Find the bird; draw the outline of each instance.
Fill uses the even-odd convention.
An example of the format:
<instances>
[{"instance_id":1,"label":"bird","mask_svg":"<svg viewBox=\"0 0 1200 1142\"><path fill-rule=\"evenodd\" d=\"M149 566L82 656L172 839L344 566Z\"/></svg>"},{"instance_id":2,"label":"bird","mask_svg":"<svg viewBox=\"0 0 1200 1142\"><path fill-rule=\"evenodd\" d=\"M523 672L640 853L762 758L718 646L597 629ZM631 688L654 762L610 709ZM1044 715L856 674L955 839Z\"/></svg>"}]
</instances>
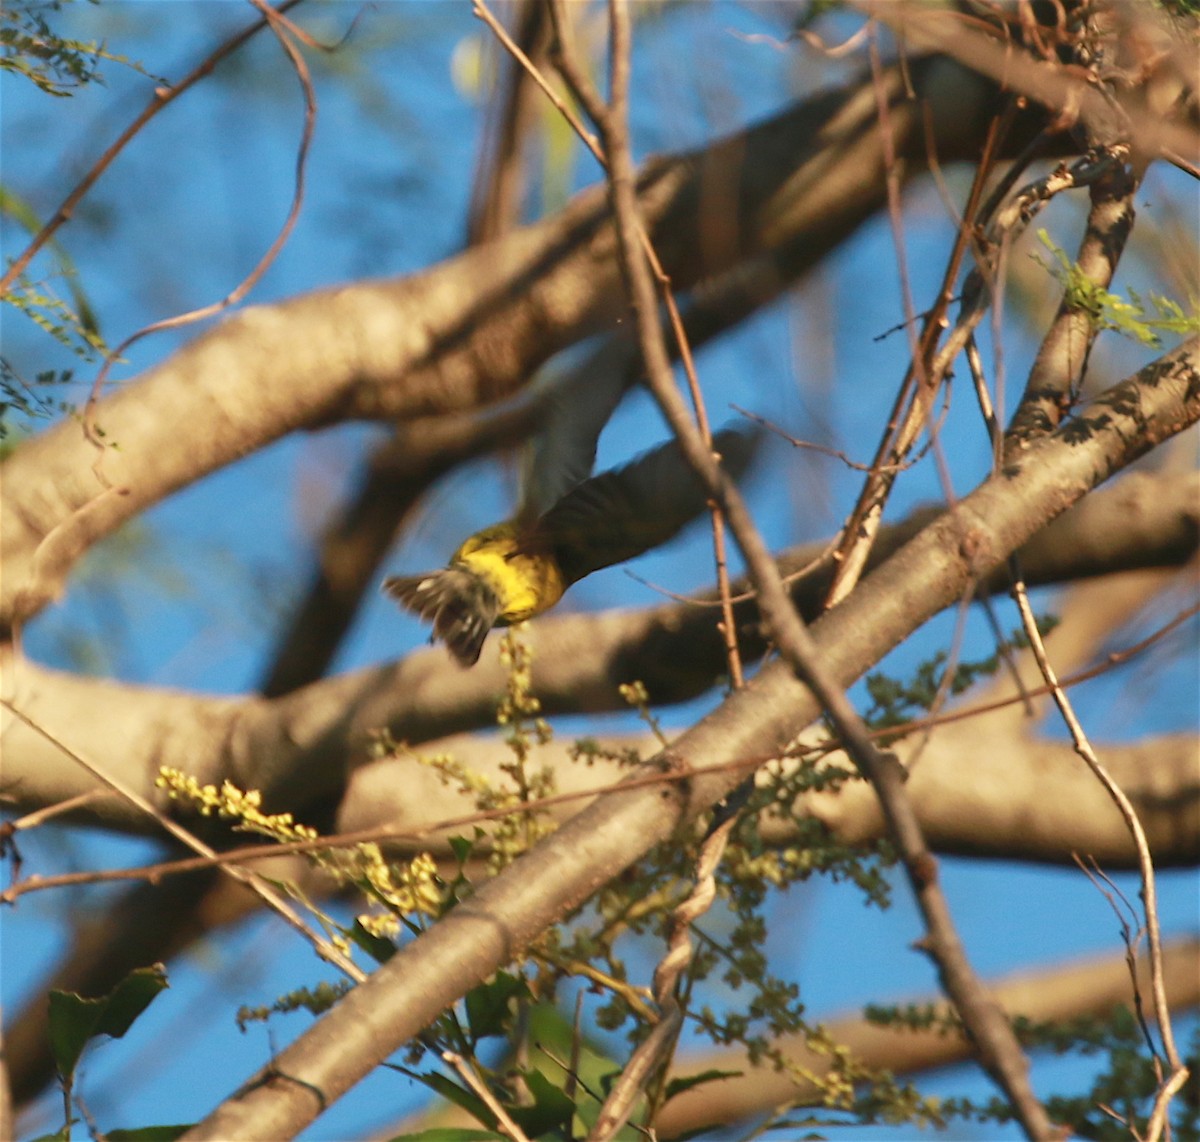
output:
<instances>
[{"instance_id":1,"label":"bird","mask_svg":"<svg viewBox=\"0 0 1200 1142\"><path fill-rule=\"evenodd\" d=\"M475 532L460 545L443 569L412 576L388 576L381 587L396 603L433 626L432 639L444 642L454 659L466 669L478 661L489 630L522 622L553 607L573 583L602 568L621 563L667 542L706 507L710 496L684 457L677 441L672 440L617 468L582 480L536 518L515 517ZM726 471L736 479L747 469L761 433L731 427L716 434L712 444Z\"/></svg>"}]
</instances>

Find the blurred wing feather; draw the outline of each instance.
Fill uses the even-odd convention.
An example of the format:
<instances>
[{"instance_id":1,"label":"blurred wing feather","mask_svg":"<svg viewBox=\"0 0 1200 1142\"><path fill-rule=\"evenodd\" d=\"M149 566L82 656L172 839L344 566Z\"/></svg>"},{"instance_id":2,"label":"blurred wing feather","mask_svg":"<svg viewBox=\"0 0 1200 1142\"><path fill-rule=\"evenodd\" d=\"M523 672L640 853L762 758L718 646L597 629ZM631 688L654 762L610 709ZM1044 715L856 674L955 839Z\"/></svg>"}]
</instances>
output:
<instances>
[{"instance_id":1,"label":"blurred wing feather","mask_svg":"<svg viewBox=\"0 0 1200 1142\"><path fill-rule=\"evenodd\" d=\"M433 626L433 637L444 642L461 666L470 667L478 661L486 635L499 617L500 603L494 590L478 576L460 568L453 567L413 577L391 576L384 581L382 590L407 610Z\"/></svg>"},{"instance_id":2,"label":"blurred wing feather","mask_svg":"<svg viewBox=\"0 0 1200 1142\"><path fill-rule=\"evenodd\" d=\"M522 481L521 503L516 518L526 522L535 520L554 505L567 493L591 476L599 436L628 390L630 382L627 343L615 337L565 376L549 380L544 422L528 447Z\"/></svg>"},{"instance_id":3,"label":"blurred wing feather","mask_svg":"<svg viewBox=\"0 0 1200 1142\"><path fill-rule=\"evenodd\" d=\"M623 466L587 480L568 493L535 524L536 540L553 551L568 583L574 582L597 570L631 559L670 540L705 508L709 497L674 439ZM726 429L714 437L714 448L722 455L725 470L736 479L747 468L762 434L758 432Z\"/></svg>"}]
</instances>

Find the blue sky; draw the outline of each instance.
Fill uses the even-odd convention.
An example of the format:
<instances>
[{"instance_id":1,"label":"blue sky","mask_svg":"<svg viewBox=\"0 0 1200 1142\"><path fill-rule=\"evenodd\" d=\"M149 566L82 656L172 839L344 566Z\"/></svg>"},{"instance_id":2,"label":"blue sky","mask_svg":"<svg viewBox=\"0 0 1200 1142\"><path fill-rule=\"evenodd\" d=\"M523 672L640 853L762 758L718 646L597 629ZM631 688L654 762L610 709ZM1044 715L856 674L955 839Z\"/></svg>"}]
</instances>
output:
<instances>
[{"instance_id":1,"label":"blue sky","mask_svg":"<svg viewBox=\"0 0 1200 1142\"><path fill-rule=\"evenodd\" d=\"M312 539L352 485L362 448L380 429L355 424L286 439L174 496L84 563L64 600L28 627L25 646L32 657L66 668L83 640L100 670L126 680L235 694L253 687L269 658L287 606L307 582ZM343 280L418 271L461 248L482 113L452 73L482 31L465 4L397 2L306 5L301 21L329 42L359 16L346 51L311 58L321 103L303 216L291 242L251 298L258 304ZM113 344L141 325L225 295L267 247L287 208L302 107L277 45L261 36L229 73L201 85L160 117L120 158L61 237ZM905 337L874 338L903 319L890 229L881 218L863 229L809 284L700 357L701 375L715 420L734 402L866 461L905 363ZM239 1034L232 1013L324 976L309 950L263 919L194 951L170 969L172 985L124 1041L97 1049L86 1066L82 1091L105 1127L194 1120L306 1023L302 1015ZM766 113L833 75L815 56L779 44L786 30L782 5L668 5L639 24L634 123L638 155L684 148ZM908 947L921 931L906 889L898 884L893 909L881 914L840 886L813 883L771 901L775 947L819 1016L934 987L928 962ZM1078 872L946 860L946 889L976 965L987 976L1076 954L1121 950L1109 908ZM148 79L111 64L105 82L54 102L5 73L0 79L4 181L44 215L148 97ZM154 73L175 77L251 12L242 3L148 2L69 6L60 17L70 35L102 37ZM749 489L760 523L775 546L830 534L849 505L859 478L834 463L780 450ZM1099 680L1077 694L1086 719L1102 741L1196 727L1196 659L1181 641L1132 676L1153 698L1121 712L1129 675ZM439 565L463 535L506 514L512 484L506 469L476 464L439 485L389 569ZM70 935L60 898L30 896L3 916L3 1005L12 1014ZM309 1139L351 1137L391 1120L419 1093L396 1074L378 1073L310 1130ZM100 834L40 832L22 849L29 869L112 866L145 858L148 846ZM927 185L910 196L906 236L916 298L931 298L953 233L935 194ZM338 657L337 670L388 660L423 642L425 631L373 597ZM987 474L987 449L964 381L942 431L958 494ZM639 575L681 592L709 581L708 540L700 528L636 565ZM615 463L661 438L665 430L645 398L634 398L605 430L599 464ZM564 605L582 609L655 603L655 594L615 567L578 586ZM7 307L3 313L5 353L29 371L73 363ZM1164 929L1179 934L1197 929L1196 877L1190 872L1162 876ZM1144 218L1164 220L1192 200L1182 175L1154 170L1138 202ZM1037 324L1015 319L1004 349L1010 385L1018 385L1036 347ZM887 663L899 673L949 641L953 617L943 616ZM900 482L894 513L942 495L928 461ZM181 338L163 334L137 344L114 384L164 356ZM1072 247L1079 209L1070 203L1048 211L1043 223ZM578 187L597 179L592 161L580 153L561 177ZM1109 337L1113 375L1146 357ZM987 625L972 617L965 654L989 653ZM5 222L5 255L20 249L22 234ZM706 705L704 701L666 715L674 726ZM1130 257L1127 278L1138 285L1148 272ZM987 1085L969 1076L961 1089L980 1097ZM54 1125L54 1099L37 1128ZM974 1137L1016 1136L993 1128Z\"/></svg>"}]
</instances>

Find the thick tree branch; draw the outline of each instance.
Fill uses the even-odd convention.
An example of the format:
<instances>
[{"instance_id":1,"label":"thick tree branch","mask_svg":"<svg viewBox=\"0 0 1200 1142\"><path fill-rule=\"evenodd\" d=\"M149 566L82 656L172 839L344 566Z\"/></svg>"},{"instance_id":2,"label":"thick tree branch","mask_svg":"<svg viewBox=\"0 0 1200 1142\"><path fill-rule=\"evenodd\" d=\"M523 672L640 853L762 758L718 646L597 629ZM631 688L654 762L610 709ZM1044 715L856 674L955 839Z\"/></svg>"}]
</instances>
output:
<instances>
[{"instance_id":1,"label":"thick tree branch","mask_svg":"<svg viewBox=\"0 0 1200 1142\"><path fill-rule=\"evenodd\" d=\"M66 674L11 656L2 663L3 696L165 809L154 783L160 765L175 766L210 784L229 779L241 787L263 789L271 811L298 810L310 801L340 790L345 778L367 759L373 734L386 727L394 739L416 744L456 732L493 726L495 696L504 686L502 670L490 654L468 675L458 670L439 647L415 652L400 662L338 676L276 699L195 695ZM656 704L687 700L712 687L727 667L713 607L671 602L650 610L546 617L531 625L527 638L535 649L535 686L546 713L627 709L617 686L640 679ZM1029 583L1055 583L1142 566L1175 567L1194 557L1200 540L1200 475L1130 473L1111 488L1083 501L1022 547L1022 561ZM2 791L20 813L42 808L95 788L93 781L41 737L16 724L6 729ZM882 532L871 565L876 566L940 514L933 508ZM792 586L793 599L808 619L819 614L832 569L825 565ZM80 818L124 829L144 828L143 820L115 800L86 805ZM767 649L750 598L737 605L743 655L750 661ZM783 573L809 565L827 545L813 545L781 556ZM1007 590L1003 573L985 580L990 590Z\"/></svg>"},{"instance_id":2,"label":"thick tree branch","mask_svg":"<svg viewBox=\"0 0 1200 1142\"><path fill-rule=\"evenodd\" d=\"M402 662L343 675L272 702L253 697L223 698L188 694L62 674L17 658L3 670L6 696L149 797L160 764L185 768L204 783L225 780L267 791L272 809L292 809L325 791L365 759L371 733L385 726L396 739L417 743L465 729L492 726L494 697L503 686L499 665L489 657L467 676L455 669L438 648L413 653ZM545 618L530 628L538 693L548 713L625 709L616 687L623 681L644 680L655 703L685 700L712 686L725 666L712 608L673 603L643 612L618 612ZM1067 513L1021 550L1029 581L1047 583L1145 565L1173 566L1193 557L1200 537L1199 476L1133 474ZM5 792L22 812L46 806L92 788L75 767L39 738L13 726L5 738ZM824 569L795 585L792 593L805 616L816 616L829 577ZM922 513L882 535L876 558L891 554L937 513ZM85 810L94 820L128 828L133 820L115 804L101 803ZM765 644L753 628L752 601L739 606L747 654L761 654ZM783 571L809 564L820 545L783 556ZM1001 575L993 587L1006 589Z\"/></svg>"},{"instance_id":3,"label":"thick tree branch","mask_svg":"<svg viewBox=\"0 0 1200 1142\"><path fill-rule=\"evenodd\" d=\"M731 1124L772 1111L782 1105L804 1106L821 1097L819 1089L778 1072L751 1065L742 1053L724 1052L684 1060L678 1077L714 1070L744 1072L739 1076L693 1087L668 1103L655 1124L663 1138L678 1137L700 1128ZM1100 1019L1120 1006L1133 1007L1133 987L1124 956L1071 963L1051 970L1025 972L989 983L989 989L1007 1011L1039 1023L1091 1016ZM869 1067L907 1076L969 1060L972 1048L964 1038L935 1031L897 1031L851 1015L825 1025L833 1041L849 1048L853 1057ZM1200 942L1192 939L1169 943L1167 983L1172 1009L1183 1010L1200 1004L1200 974L1195 969L1200 956ZM819 1076L829 1072L829 1060L799 1042L781 1043L784 1054L805 1070ZM936 1005L945 1010L932 996L899 1002ZM1144 963L1138 977L1143 990L1149 985Z\"/></svg>"},{"instance_id":4,"label":"thick tree branch","mask_svg":"<svg viewBox=\"0 0 1200 1142\"><path fill-rule=\"evenodd\" d=\"M478 407L514 392L556 351L617 322L623 313L612 232L602 187L581 194L561 214L471 250L414 277L348 285L242 311L100 402L95 420L110 444L96 472L97 452L70 420L19 447L4 463L5 495L0 511L6 573L0 585L0 629L23 621L59 594L71 565L93 542L170 493L289 432L348 418L399 420ZM682 290L767 253L787 259L794 271L816 261L877 210L882 195L881 158L873 87L862 80L817 97L703 150L650 163L639 182L639 207L669 275ZM928 160L928 125L942 163L973 156L995 89L954 65L932 58L886 73L893 136L907 175L918 173ZM911 79L917 98L907 99L905 79ZM715 209L723 223L709 224Z\"/></svg>"},{"instance_id":5,"label":"thick tree branch","mask_svg":"<svg viewBox=\"0 0 1200 1142\"><path fill-rule=\"evenodd\" d=\"M723 766L729 761L782 748L820 709L786 664L773 663L646 767L680 775L672 786L617 790L600 798L396 955L186 1136L190 1138L278 1138L300 1130L458 997L520 953L537 934L584 902L596 888L732 790L740 780ZM1030 447L1022 463L989 480L862 582L852 597L817 622L812 629L831 677L844 686L1091 488L1200 416L1200 339L1194 339L1120 385L1083 420Z\"/></svg>"}]
</instances>

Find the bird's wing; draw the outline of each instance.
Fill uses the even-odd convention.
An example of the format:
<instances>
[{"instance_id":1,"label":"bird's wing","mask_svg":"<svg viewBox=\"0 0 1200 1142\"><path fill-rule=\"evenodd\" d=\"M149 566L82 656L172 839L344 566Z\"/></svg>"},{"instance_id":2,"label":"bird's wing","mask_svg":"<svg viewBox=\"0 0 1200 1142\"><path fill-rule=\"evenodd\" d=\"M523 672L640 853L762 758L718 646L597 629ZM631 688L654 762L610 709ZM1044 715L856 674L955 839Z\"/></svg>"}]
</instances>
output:
<instances>
[{"instance_id":1,"label":"bird's wing","mask_svg":"<svg viewBox=\"0 0 1200 1142\"><path fill-rule=\"evenodd\" d=\"M524 522L535 521L574 488L591 476L600 434L631 385L635 375L631 370L629 347L625 338L611 337L568 373L547 380L546 407L542 424L526 450L521 485L521 501L515 518Z\"/></svg>"},{"instance_id":2,"label":"bird's wing","mask_svg":"<svg viewBox=\"0 0 1200 1142\"><path fill-rule=\"evenodd\" d=\"M533 530L537 543L552 550L568 584L602 568L622 562L667 542L705 509L708 498L702 483L689 466L675 440L642 455L625 466L588 479L568 493L538 520ZM762 434L758 431L727 429L714 436L714 449L721 454L725 470L736 479L748 468Z\"/></svg>"}]
</instances>

